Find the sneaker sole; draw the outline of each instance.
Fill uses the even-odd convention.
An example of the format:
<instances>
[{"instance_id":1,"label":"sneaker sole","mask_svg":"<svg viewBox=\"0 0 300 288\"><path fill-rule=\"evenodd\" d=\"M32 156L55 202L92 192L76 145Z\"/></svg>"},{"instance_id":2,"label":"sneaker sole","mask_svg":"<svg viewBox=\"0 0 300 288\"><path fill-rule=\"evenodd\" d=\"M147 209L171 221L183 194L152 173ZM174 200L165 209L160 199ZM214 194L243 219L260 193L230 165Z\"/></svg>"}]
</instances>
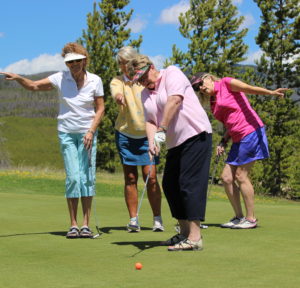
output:
<instances>
[{"instance_id":1,"label":"sneaker sole","mask_svg":"<svg viewBox=\"0 0 300 288\"><path fill-rule=\"evenodd\" d=\"M252 227L231 227L231 229L254 229L258 227L256 226Z\"/></svg>"},{"instance_id":2,"label":"sneaker sole","mask_svg":"<svg viewBox=\"0 0 300 288\"><path fill-rule=\"evenodd\" d=\"M127 231L130 232L140 232L140 230L141 230L139 226L127 226Z\"/></svg>"},{"instance_id":3,"label":"sneaker sole","mask_svg":"<svg viewBox=\"0 0 300 288\"><path fill-rule=\"evenodd\" d=\"M151 231L155 232L164 232L164 229L160 228L156 228Z\"/></svg>"},{"instance_id":4,"label":"sneaker sole","mask_svg":"<svg viewBox=\"0 0 300 288\"><path fill-rule=\"evenodd\" d=\"M199 247L197 248L183 249L176 249L168 248L168 251L172 252L183 251L199 251L203 250L203 247Z\"/></svg>"},{"instance_id":5,"label":"sneaker sole","mask_svg":"<svg viewBox=\"0 0 300 288\"><path fill-rule=\"evenodd\" d=\"M257 228L258 225L256 224L255 226L247 227L238 227L237 225L230 228L233 229L252 229Z\"/></svg>"},{"instance_id":6,"label":"sneaker sole","mask_svg":"<svg viewBox=\"0 0 300 288\"><path fill-rule=\"evenodd\" d=\"M230 226L226 226L220 225L221 228L223 228L227 229L225 228L229 229L234 227L234 225Z\"/></svg>"}]
</instances>

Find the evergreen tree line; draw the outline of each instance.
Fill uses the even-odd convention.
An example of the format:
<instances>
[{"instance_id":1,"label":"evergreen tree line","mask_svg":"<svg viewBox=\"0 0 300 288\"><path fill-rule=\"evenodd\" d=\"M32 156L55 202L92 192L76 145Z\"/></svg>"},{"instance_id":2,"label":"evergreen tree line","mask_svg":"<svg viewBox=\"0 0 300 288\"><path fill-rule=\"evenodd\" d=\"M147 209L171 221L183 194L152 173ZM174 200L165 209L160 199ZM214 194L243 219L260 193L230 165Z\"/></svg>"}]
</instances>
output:
<instances>
[{"instance_id":1,"label":"evergreen tree line","mask_svg":"<svg viewBox=\"0 0 300 288\"><path fill-rule=\"evenodd\" d=\"M238 15L237 7L229 0L190 0L190 9L179 17L180 25L179 29L182 37L188 40L188 48L184 53L174 44L172 48L172 56L164 62L164 66L177 65L188 75L201 71L209 72L220 77L228 76L234 77L253 85L263 86L269 89L274 89L280 87L288 87L294 89L283 99L266 96L248 95L253 106L265 123L269 142L270 159L256 162L251 176L257 193L290 198L300 198L300 192L300 107L299 103L300 97L300 62L299 58L300 52L300 6L297 0L253 0L261 10L261 24L256 41L263 53L262 57L256 62L256 66L246 66L239 64L246 59L248 47L244 42L244 38L248 32L248 28L240 29L245 17ZM112 78L119 73L115 58L118 51L123 46L130 45L139 49L142 42L142 36L132 39L130 30L127 26L134 11L126 9L131 0L103 0L94 3L92 12L87 15L87 27L78 41L85 47L90 55L89 71L98 75L102 78L105 94L105 116L99 129L98 144L97 167L102 170L106 170L112 172L121 167L119 158L114 141L114 123L117 116L117 107L110 94L109 84ZM2 116L8 115L9 111L17 111L21 109L17 103L24 106L26 101L25 117L42 117L55 117L57 112L57 101L52 94L40 96L35 93L33 98L26 92L17 91L15 86L13 98L8 101L1 97ZM209 107L205 107L208 113L214 130L213 138L214 150L224 131L221 124L212 118ZM9 87L1 81L1 95L9 92ZM165 149L163 150L159 170L163 170ZM223 165L219 162L216 175L220 174ZM215 154L212 158L211 172L215 166ZM20 100L25 102L20 104Z\"/></svg>"},{"instance_id":2,"label":"evergreen tree line","mask_svg":"<svg viewBox=\"0 0 300 288\"><path fill-rule=\"evenodd\" d=\"M239 65L246 57L248 46L244 41L248 28L240 29L245 17L238 15L237 7L229 0L190 0L190 9L179 17L180 25L179 29L182 37L188 39L188 48L184 53L174 44L171 57L165 62L165 66L173 64L181 67L184 72L188 74L204 71L214 74L220 77L229 76L238 78L252 85L264 86L269 89L284 87L295 88L282 99L265 96L249 95L251 103L266 125L270 148L270 159L256 163L251 176L255 184L256 191L263 194L293 198L300 196L300 154L299 150L300 116L299 102L300 90L295 87L300 87L299 66L300 7L297 0L254 0L262 12L261 25L256 40L263 54L254 67L246 67ZM139 49L143 37L133 40L127 25L131 18L133 11L125 12L130 0L103 0L94 4L93 11L87 15L87 26L78 42L86 47L91 57L89 70L101 76L104 86L106 97L106 113L99 132L97 167L113 172L119 164L119 158L114 143L114 124L117 114L117 108L109 94L109 84L112 78L118 73L117 64L115 58L119 49L127 44ZM214 129L214 147L223 134L223 128L210 116ZM161 169L165 160L162 158Z\"/></svg>"}]
</instances>

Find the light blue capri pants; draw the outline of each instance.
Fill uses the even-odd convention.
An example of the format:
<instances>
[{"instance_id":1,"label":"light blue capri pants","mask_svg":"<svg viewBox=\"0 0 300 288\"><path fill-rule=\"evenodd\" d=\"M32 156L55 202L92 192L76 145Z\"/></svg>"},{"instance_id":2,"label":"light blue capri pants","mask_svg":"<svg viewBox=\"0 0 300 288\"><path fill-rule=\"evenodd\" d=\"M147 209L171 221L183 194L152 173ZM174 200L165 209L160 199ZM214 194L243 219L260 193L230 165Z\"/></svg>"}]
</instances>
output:
<instances>
[{"instance_id":1,"label":"light blue capri pants","mask_svg":"<svg viewBox=\"0 0 300 288\"><path fill-rule=\"evenodd\" d=\"M58 134L60 145L61 152L64 160L64 164L66 173L66 190L65 194L66 198L78 198L91 196L95 196L95 173L97 137L97 133L94 134L92 149L89 157L89 151L85 149L83 142L84 137L86 133L65 133L59 131Z\"/></svg>"}]
</instances>

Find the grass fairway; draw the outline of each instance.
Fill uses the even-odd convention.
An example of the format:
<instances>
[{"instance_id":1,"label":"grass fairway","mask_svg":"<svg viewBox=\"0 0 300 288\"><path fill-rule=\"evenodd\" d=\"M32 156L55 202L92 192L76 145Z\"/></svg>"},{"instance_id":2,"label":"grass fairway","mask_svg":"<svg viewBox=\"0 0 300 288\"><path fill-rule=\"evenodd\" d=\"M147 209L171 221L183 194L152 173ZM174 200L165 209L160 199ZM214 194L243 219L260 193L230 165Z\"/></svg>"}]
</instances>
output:
<instances>
[{"instance_id":1,"label":"grass fairway","mask_svg":"<svg viewBox=\"0 0 300 288\"><path fill-rule=\"evenodd\" d=\"M61 157L57 133L57 120L48 118L34 118L12 117L0 117L1 128L1 134L6 140L4 143L4 147L9 155L12 166L25 166L42 167L63 168L63 161Z\"/></svg>"},{"instance_id":2,"label":"grass fairway","mask_svg":"<svg viewBox=\"0 0 300 288\"><path fill-rule=\"evenodd\" d=\"M84 239L68 240L64 237L68 226L67 208L63 194L63 175L53 176L49 172L44 175L20 172L0 172L0 217L1 221L0 246L0 271L1 287L11 288L22 287L30 288L41 287L45 288L120 287L210 287L289 287L299 287L300 279L299 269L300 265L300 209L299 204L280 200L258 199L256 209L260 226L252 230L234 230L222 229L217 226L232 215L229 203L217 195L220 192L214 192L207 205L207 223L210 227L203 231L205 250L198 252L167 252L165 247L159 246L159 242L173 235L175 221L171 218L165 199L163 203L163 213L166 231L162 233L151 232L152 221L148 201L143 202L140 217L143 229L140 233L131 234L126 232L124 227L128 219L127 210L122 196L122 184L114 178L110 179L104 176L98 177L97 211L103 233L99 239ZM134 266L137 261L143 263L143 269L138 271ZM94 217L91 225L94 227Z\"/></svg>"}]
</instances>

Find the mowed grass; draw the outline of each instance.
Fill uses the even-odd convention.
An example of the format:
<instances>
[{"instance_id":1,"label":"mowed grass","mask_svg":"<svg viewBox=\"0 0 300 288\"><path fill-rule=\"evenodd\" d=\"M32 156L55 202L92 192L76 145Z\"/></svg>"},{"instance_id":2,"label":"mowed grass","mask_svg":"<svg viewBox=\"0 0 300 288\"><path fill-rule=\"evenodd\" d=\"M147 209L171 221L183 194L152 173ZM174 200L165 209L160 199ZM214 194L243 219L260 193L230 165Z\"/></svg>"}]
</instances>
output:
<instances>
[{"instance_id":1,"label":"mowed grass","mask_svg":"<svg viewBox=\"0 0 300 288\"><path fill-rule=\"evenodd\" d=\"M62 169L63 167L63 162L60 151L57 134L57 120L48 118L34 118L12 117L0 117L0 129L1 134L5 139L4 148L8 153L12 166L24 167L28 166L37 167L48 167Z\"/></svg>"},{"instance_id":2,"label":"mowed grass","mask_svg":"<svg viewBox=\"0 0 300 288\"><path fill-rule=\"evenodd\" d=\"M0 217L1 221L0 244L0 271L1 287L24 287L28 288L49 287L155 287L299 287L300 247L300 208L298 203L276 199L258 198L256 210L260 226L255 230L230 230L218 228L219 224L229 219L232 214L229 204L222 195L222 189L214 186L207 207L207 222L209 228L202 231L205 248L199 252L170 252L158 244L173 235L175 221L171 218L166 201L163 198L163 214L166 231L162 233L151 232L152 218L148 202L144 199L140 215L143 231L133 234L127 233L124 228L129 218L122 194L122 174L114 175L98 174L96 203L98 216L103 233L99 239L83 239L69 240L64 237L68 226L68 216L66 202L63 195L64 187L64 178L63 173L47 171L0 171ZM135 270L135 262L142 262L143 270ZM92 228L96 223L92 217Z\"/></svg>"}]
</instances>

